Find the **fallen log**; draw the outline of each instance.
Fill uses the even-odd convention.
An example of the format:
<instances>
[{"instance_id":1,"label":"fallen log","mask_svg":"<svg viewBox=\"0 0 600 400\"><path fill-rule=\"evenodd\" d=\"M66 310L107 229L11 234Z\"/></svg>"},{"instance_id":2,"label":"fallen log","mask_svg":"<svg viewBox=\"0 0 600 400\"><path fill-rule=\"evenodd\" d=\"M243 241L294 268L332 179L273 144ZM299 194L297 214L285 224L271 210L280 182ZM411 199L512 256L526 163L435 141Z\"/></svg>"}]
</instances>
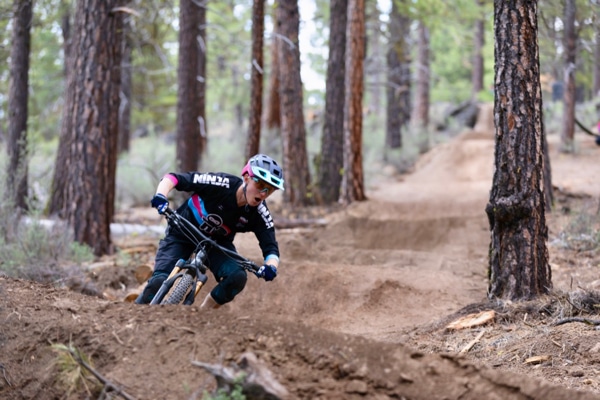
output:
<instances>
[{"instance_id":1,"label":"fallen log","mask_svg":"<svg viewBox=\"0 0 600 400\"><path fill-rule=\"evenodd\" d=\"M237 364L233 363L230 367L224 366L220 364L212 364L196 361L192 361L193 365L203 368L214 376L217 382L217 390L223 390L227 392L232 392L237 386L241 386L243 395L250 400L282 400L288 398L289 394L286 388L279 383L272 374L270 370L251 352L245 352L239 358Z\"/></svg>"}]
</instances>

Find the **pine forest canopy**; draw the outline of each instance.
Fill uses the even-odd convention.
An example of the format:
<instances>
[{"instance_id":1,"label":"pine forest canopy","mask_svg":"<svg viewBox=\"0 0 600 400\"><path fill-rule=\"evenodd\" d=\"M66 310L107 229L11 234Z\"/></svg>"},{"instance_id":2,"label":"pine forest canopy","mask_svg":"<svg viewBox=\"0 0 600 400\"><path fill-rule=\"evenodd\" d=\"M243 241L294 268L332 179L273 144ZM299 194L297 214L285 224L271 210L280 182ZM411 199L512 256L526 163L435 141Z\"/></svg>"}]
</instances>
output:
<instances>
[{"instance_id":1,"label":"pine forest canopy","mask_svg":"<svg viewBox=\"0 0 600 400\"><path fill-rule=\"evenodd\" d=\"M137 1L129 2L128 7L136 11L136 16L131 15L133 51L132 57L133 81L132 127L161 133L173 131L176 100L177 24L178 12L175 1L168 8L163 1ZM251 12L252 1L207 2L207 75L210 79L207 94L208 123L215 128L222 121L237 121L239 108L246 112L249 89ZM454 1L428 0L413 2L411 9L404 11L415 20L422 19L431 29L431 102L462 102L470 97L474 21L478 18L475 0ZM40 0L35 2L30 68L29 133L32 138L56 139L59 131L64 93L62 19L73 5L64 0ZM305 97L306 110L323 108L323 91L315 89L315 80L324 81L326 65L329 18L328 0L303 0L299 2L301 15L300 34L304 85L311 88ZM373 86L385 86L384 63L381 59L388 37L387 24L391 1L380 1L367 5L367 27L366 104L379 105L382 100L371 98L377 91L367 89ZM540 1L540 65L547 84L562 80L561 41L562 1ZM594 36L593 1L578 1L580 49L577 62L577 84L590 98L592 86ZM8 62L10 47L11 1L3 0L0 4L0 57L6 61L0 64L0 131L6 132L7 116ZM484 89L481 97L490 101L493 72L492 4L484 1L483 15L486 25L485 45L483 51L485 62ZM272 38L272 0L266 6L265 48ZM265 51L265 74L269 74L269 52Z\"/></svg>"}]
</instances>

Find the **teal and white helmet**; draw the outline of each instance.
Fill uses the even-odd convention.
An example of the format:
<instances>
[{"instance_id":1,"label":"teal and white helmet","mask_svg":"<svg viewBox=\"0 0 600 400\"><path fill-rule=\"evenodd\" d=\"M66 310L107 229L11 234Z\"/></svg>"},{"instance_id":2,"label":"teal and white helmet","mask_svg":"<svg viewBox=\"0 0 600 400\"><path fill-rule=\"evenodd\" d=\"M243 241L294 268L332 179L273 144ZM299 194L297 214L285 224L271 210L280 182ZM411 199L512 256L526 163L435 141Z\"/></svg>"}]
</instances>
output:
<instances>
[{"instance_id":1,"label":"teal and white helmet","mask_svg":"<svg viewBox=\"0 0 600 400\"><path fill-rule=\"evenodd\" d=\"M248 173L250 177L255 177L271 185L280 190L284 191L284 182L283 171L277 162L267 155L261 154L257 154L249 159L249 160L242 170L242 176L247 173Z\"/></svg>"}]
</instances>

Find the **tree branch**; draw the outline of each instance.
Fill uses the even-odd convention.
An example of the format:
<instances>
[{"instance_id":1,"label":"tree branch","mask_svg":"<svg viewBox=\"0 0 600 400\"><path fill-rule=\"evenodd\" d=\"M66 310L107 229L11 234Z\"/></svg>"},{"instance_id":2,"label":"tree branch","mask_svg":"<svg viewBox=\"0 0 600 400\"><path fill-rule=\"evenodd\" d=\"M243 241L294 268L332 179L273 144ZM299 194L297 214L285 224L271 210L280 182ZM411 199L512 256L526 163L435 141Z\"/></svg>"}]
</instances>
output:
<instances>
[{"instance_id":1,"label":"tree branch","mask_svg":"<svg viewBox=\"0 0 600 400\"><path fill-rule=\"evenodd\" d=\"M578 127L580 128L587 134L597 138L600 137L600 135L596 134L592 132L587 128L576 118L575 117L575 122Z\"/></svg>"},{"instance_id":2,"label":"tree branch","mask_svg":"<svg viewBox=\"0 0 600 400\"><path fill-rule=\"evenodd\" d=\"M600 325L600 320L592 320L587 318L577 317L571 317L573 318L568 318L562 319L554 323L553 326L557 326L568 323L575 322L581 322L589 325L596 326Z\"/></svg>"},{"instance_id":3,"label":"tree branch","mask_svg":"<svg viewBox=\"0 0 600 400\"><path fill-rule=\"evenodd\" d=\"M136 399L119 388L114 384L104 377L98 372L88 364L69 346L69 351L74 360L79 364L85 368L91 373L102 383L107 387L112 390L118 395L127 400L136 400Z\"/></svg>"}]
</instances>

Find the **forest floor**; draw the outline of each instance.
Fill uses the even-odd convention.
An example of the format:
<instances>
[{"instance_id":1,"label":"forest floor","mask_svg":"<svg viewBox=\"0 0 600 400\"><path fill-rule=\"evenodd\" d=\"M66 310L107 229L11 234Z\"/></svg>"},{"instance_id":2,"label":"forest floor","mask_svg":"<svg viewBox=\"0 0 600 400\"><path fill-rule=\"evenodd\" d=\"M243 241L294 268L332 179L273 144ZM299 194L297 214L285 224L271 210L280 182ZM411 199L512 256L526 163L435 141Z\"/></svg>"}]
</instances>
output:
<instances>
[{"instance_id":1,"label":"forest floor","mask_svg":"<svg viewBox=\"0 0 600 400\"><path fill-rule=\"evenodd\" d=\"M486 301L489 228L484 210L492 182L494 142L490 117L481 119L476 127L423 155L410 174L385 177L367 192L369 200L334 210L312 210L311 218L321 218L324 223L277 230L283 259L278 278L272 282L249 278L247 287L233 302L219 309L200 312L199 306L139 306L122 300L140 287L134 272L152 260L158 239L156 235L137 235L115 238L122 255L105 258L91 266L86 290L99 293L94 297L71 289L0 277L0 396L1 400L111 398L152 399L198 399L215 389L216 379L197 362L227 367L241 366L240 357L256 358L261 370L271 374L270 383L291 399L571 399L600 399L600 336L597 331L600 254L589 234L597 229L600 188L597 170L600 149L590 137L577 133L578 152L564 155L557 150L558 137L549 135L550 151L556 206L547 214L553 287L551 295L527 303L491 302ZM88 380L90 396L59 370L57 345L70 345L89 358L91 365L76 372L96 371L106 393L100 394L95 377ZM448 325L464 316L485 311L495 313L487 323L456 330ZM152 208L129 213L122 221L151 225L162 223ZM258 248L252 235L239 235L235 243L242 254L259 261ZM290 217L274 198L272 208L279 221ZM555 324L575 315L586 321Z\"/></svg>"}]
</instances>

